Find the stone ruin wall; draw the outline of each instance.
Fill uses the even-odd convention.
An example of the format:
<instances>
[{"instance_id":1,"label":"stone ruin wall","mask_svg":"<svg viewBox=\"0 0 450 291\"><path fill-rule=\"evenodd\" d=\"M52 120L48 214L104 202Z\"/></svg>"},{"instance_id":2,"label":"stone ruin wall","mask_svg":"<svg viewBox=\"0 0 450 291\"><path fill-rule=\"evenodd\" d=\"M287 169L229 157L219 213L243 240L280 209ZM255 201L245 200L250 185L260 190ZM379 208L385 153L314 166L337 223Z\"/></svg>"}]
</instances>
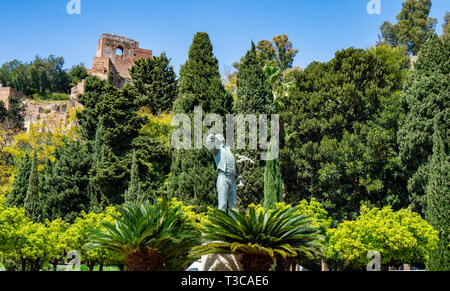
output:
<instances>
[{"instance_id":1,"label":"stone ruin wall","mask_svg":"<svg viewBox=\"0 0 450 291\"><path fill-rule=\"evenodd\" d=\"M46 103L35 102L32 100L27 100L22 103L26 106L26 110L24 126L27 131L30 129L32 123L39 122L45 122L45 131L52 131L59 128L60 124L68 120L70 116L70 111L72 108L76 108L80 106L80 105L75 104L71 101L61 101Z\"/></svg>"},{"instance_id":2,"label":"stone ruin wall","mask_svg":"<svg viewBox=\"0 0 450 291\"><path fill-rule=\"evenodd\" d=\"M152 51L139 48L139 42L133 40L125 37L111 34L103 34L100 39L97 49L97 54L93 59L93 64L92 69L88 69L88 73L93 76L96 76L103 80L107 80L110 72L113 74L113 86L120 88L131 81L129 70L135 63L136 60L143 58L152 58ZM60 123L66 121L69 117L70 109L83 107L78 101L77 95L84 94L85 79L76 86L71 89L70 101L48 102L37 102L30 99L13 88L0 87L0 101L4 102L6 108L9 110L9 98L13 96L25 99L23 102L26 108L25 121L25 129L29 131L31 123L45 121L46 127L49 131ZM120 55L116 54L118 49L123 53Z\"/></svg>"},{"instance_id":3,"label":"stone ruin wall","mask_svg":"<svg viewBox=\"0 0 450 291\"><path fill-rule=\"evenodd\" d=\"M114 75L117 79L121 78L127 81L131 81L129 70L134 64L136 60L143 58L152 58L152 51L139 48L139 42L126 37L110 34L103 34L100 39L97 49L97 54L93 61L93 67L91 73L104 79L108 77L109 71L112 71ZM116 53L121 51L121 55Z\"/></svg>"},{"instance_id":4,"label":"stone ruin wall","mask_svg":"<svg viewBox=\"0 0 450 291\"><path fill-rule=\"evenodd\" d=\"M112 34L102 34L99 40L96 56L93 59L92 69L88 69L88 73L93 76L96 76L103 80L107 80L110 72L113 74L113 85L118 88L122 87L126 84L131 82L131 77L129 71L130 68L135 64L136 60L143 58L152 58L154 52L139 47L139 42L129 38ZM71 100L76 98L77 95L84 93L84 84L79 84L72 89ZM118 49L121 54L117 54Z\"/></svg>"},{"instance_id":5,"label":"stone ruin wall","mask_svg":"<svg viewBox=\"0 0 450 291\"><path fill-rule=\"evenodd\" d=\"M13 88L9 87L0 87L0 102L1 100L4 104L6 109L9 110L10 108L10 101L9 103L10 97L12 97L25 98L27 97Z\"/></svg>"}]
</instances>

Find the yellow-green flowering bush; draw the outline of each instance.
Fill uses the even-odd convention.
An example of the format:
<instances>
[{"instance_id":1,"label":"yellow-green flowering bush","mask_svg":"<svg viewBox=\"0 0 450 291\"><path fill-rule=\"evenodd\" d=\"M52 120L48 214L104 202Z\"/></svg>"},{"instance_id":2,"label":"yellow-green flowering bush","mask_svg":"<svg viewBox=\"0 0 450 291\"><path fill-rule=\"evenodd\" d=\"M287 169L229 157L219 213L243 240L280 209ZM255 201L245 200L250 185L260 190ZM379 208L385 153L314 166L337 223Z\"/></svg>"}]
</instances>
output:
<instances>
[{"instance_id":1,"label":"yellow-green flowering bush","mask_svg":"<svg viewBox=\"0 0 450 291\"><path fill-rule=\"evenodd\" d=\"M120 263L124 260L110 251L98 247L93 249L88 246L91 236L94 231L103 229L101 223L106 222L115 223L114 215L118 213L114 207L107 207L104 213L82 213L81 217L77 218L73 224L69 227L65 233L65 239L67 243L69 251L76 251L80 252L82 262L83 262L92 270L96 264L115 263Z\"/></svg>"},{"instance_id":2,"label":"yellow-green flowering bush","mask_svg":"<svg viewBox=\"0 0 450 291\"><path fill-rule=\"evenodd\" d=\"M180 207L181 210L188 219L197 229L201 229L208 219L208 214L213 212L215 210L212 208L208 208L208 212L206 213L198 213L194 211L195 206L187 206L183 204L184 203L175 198L173 198L173 199L169 201L169 206L173 209ZM162 198L157 199L161 202Z\"/></svg>"},{"instance_id":3,"label":"yellow-green flowering bush","mask_svg":"<svg viewBox=\"0 0 450 291\"><path fill-rule=\"evenodd\" d=\"M66 252L67 248L64 237L68 224L61 220L47 221L45 224L41 223L35 223L25 216L25 210L13 207L7 207L4 203L4 198L0 198L0 261L7 261L20 263L21 270L27 270L36 271L43 267L53 259L62 256ZM18 265L13 268L17 269Z\"/></svg>"},{"instance_id":4,"label":"yellow-green flowering bush","mask_svg":"<svg viewBox=\"0 0 450 291\"><path fill-rule=\"evenodd\" d=\"M368 251L378 251L381 255L381 261L382 265L393 266L406 263L422 265L428 260L430 252L437 247L438 241L438 233L418 214L409 209L405 209L395 212L389 206L382 209L374 208L372 210L362 205L360 217L355 221L347 221L342 223L335 229L329 229L327 235L328 239L327 243L327 247L325 252L330 262L333 262L336 269L342 269L363 270L370 261L367 257Z\"/></svg>"}]
</instances>

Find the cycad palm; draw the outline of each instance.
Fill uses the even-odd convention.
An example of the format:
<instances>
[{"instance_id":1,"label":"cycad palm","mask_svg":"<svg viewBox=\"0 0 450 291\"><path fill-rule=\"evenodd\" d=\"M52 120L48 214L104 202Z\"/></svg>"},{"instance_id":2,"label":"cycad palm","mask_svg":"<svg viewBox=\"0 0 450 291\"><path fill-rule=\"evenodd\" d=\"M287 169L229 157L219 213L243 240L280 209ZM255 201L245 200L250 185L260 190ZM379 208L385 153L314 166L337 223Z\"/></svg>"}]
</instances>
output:
<instances>
[{"instance_id":1,"label":"cycad palm","mask_svg":"<svg viewBox=\"0 0 450 291\"><path fill-rule=\"evenodd\" d=\"M199 243L200 233L195 228L187 219L179 207L173 207L166 201L157 201L153 204L146 202L141 205L133 204L125 207L119 210L119 214L115 217L116 221L115 224L109 223L103 224L105 230L95 232L92 237L93 247L97 246L111 250L125 257L128 268L135 271L174 270L183 270L188 266L191 261L188 257L191 248Z\"/></svg>"},{"instance_id":2,"label":"cycad palm","mask_svg":"<svg viewBox=\"0 0 450 291\"><path fill-rule=\"evenodd\" d=\"M242 213L230 211L231 215L218 210L209 217L209 222L205 225L204 236L206 243L193 249L193 255L205 255L215 253L232 253L244 255L241 261L245 270L252 271L255 266L260 270L268 270L269 266L258 266L258 264L272 263L275 258L284 259L311 260L319 256L321 248L319 230L311 225L311 221L307 215L298 215L298 208L278 209L271 211L259 211L250 206L248 213Z\"/></svg>"}]
</instances>

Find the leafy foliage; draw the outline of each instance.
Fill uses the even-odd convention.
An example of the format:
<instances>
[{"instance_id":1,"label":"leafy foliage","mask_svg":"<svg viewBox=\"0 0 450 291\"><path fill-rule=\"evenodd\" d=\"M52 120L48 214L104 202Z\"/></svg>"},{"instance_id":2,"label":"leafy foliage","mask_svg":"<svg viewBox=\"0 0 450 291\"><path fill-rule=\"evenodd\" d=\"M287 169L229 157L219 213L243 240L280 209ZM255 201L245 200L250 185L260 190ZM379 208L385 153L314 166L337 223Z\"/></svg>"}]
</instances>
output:
<instances>
[{"instance_id":1,"label":"leafy foliage","mask_svg":"<svg viewBox=\"0 0 450 291\"><path fill-rule=\"evenodd\" d=\"M47 221L44 223L33 223L25 214L25 210L14 207L7 207L4 203L4 199L0 198L0 258L6 266L9 262L19 261L20 270L25 271L37 271L43 266L54 258L59 257L64 254L67 249L65 242L64 235L68 225L61 220ZM10 270L19 270L13 264L9 264Z\"/></svg>"},{"instance_id":2,"label":"leafy foliage","mask_svg":"<svg viewBox=\"0 0 450 291\"><path fill-rule=\"evenodd\" d=\"M36 93L47 93L54 92L69 93L71 79L69 75L63 68L64 62L64 58L51 55L47 58L40 58L38 55L32 63L25 63L15 60L3 64L0 68L0 83L7 87L12 87L24 94L29 96Z\"/></svg>"},{"instance_id":3,"label":"leafy foliage","mask_svg":"<svg viewBox=\"0 0 450 291\"><path fill-rule=\"evenodd\" d=\"M38 185L39 178L38 175L38 165L37 156L36 152L34 152L32 161L31 166L27 191L24 202L24 207L26 215L33 221L37 222L37 221L41 220L42 216L42 209L40 203L40 199Z\"/></svg>"},{"instance_id":4,"label":"leafy foliage","mask_svg":"<svg viewBox=\"0 0 450 291\"><path fill-rule=\"evenodd\" d=\"M245 115L249 114L256 115L257 120L260 114L265 114L270 115L273 111L272 106L273 98L270 86L262 68L261 62L257 56L255 45L252 42L252 47L241 61L237 75L237 85L238 85L236 101L234 107L235 114L241 114ZM244 177L246 187L239 191L239 203L241 207L246 208L249 204L256 203L262 203L264 190L264 170L265 162L260 160L260 151L249 149L247 145L245 149L234 151L238 154L246 157L254 161L254 163L246 162L237 165L239 174Z\"/></svg>"},{"instance_id":5,"label":"leafy foliage","mask_svg":"<svg viewBox=\"0 0 450 291\"><path fill-rule=\"evenodd\" d=\"M320 255L321 249L319 230L311 225L312 222L308 215L298 215L299 208L295 207L291 208L279 208L273 211L259 210L255 206L250 206L247 213L232 211L228 214L219 210L215 210L209 217L205 225L204 236L206 243L193 249L193 254L202 255L217 253L231 253L249 255L258 255L267 256L273 258L295 258L299 260L297 261L314 259Z\"/></svg>"},{"instance_id":6,"label":"leafy foliage","mask_svg":"<svg viewBox=\"0 0 450 291\"><path fill-rule=\"evenodd\" d=\"M325 252L329 261L335 270L363 270L366 266L368 262L367 255L369 251L378 251L381 255L381 262L383 265L394 266L406 263L418 265L424 265L428 259L432 250L436 248L439 240L437 232L425 221L418 214L413 212L409 209L404 209L394 213L391 207L386 207L382 209L375 208L371 209L364 206L361 209L361 214L356 221L346 221L342 223L335 229L330 229L328 232L327 247Z\"/></svg>"},{"instance_id":7,"label":"leafy foliage","mask_svg":"<svg viewBox=\"0 0 450 291\"><path fill-rule=\"evenodd\" d=\"M435 33L436 19L429 17L432 3L431 0L406 0L403 4L403 9L397 16L398 22L394 25L386 21L381 27L381 33L380 40L393 46L405 46L410 54L417 55L422 47Z\"/></svg>"},{"instance_id":8,"label":"leafy foliage","mask_svg":"<svg viewBox=\"0 0 450 291\"><path fill-rule=\"evenodd\" d=\"M65 221L72 222L80 215L82 211L89 212L90 202L88 192L89 174L92 164L92 157L86 145L75 141L73 141L58 149L57 155L58 157L56 162L47 164L44 173L42 174L40 191L42 196L44 214L46 218L51 219L63 218Z\"/></svg>"},{"instance_id":9,"label":"leafy foliage","mask_svg":"<svg viewBox=\"0 0 450 291\"><path fill-rule=\"evenodd\" d=\"M434 271L450 271L450 183L450 169L449 148L445 146L443 139L446 136L445 131L441 131L437 121L435 126L433 155L430 164L431 171L426 191L428 207L427 208L426 219L439 233L440 240L438 248L433 252L427 265L427 269ZM438 119L448 118L448 115L441 115Z\"/></svg>"},{"instance_id":10,"label":"leafy foliage","mask_svg":"<svg viewBox=\"0 0 450 291\"><path fill-rule=\"evenodd\" d=\"M293 45L286 34L274 36L273 41L262 40L258 43L257 47L260 59L262 60L264 65L269 64L276 66L278 68L283 72L287 70L292 68L293 62L295 58L299 51L298 49L293 49Z\"/></svg>"},{"instance_id":11,"label":"leafy foliage","mask_svg":"<svg viewBox=\"0 0 450 291\"><path fill-rule=\"evenodd\" d=\"M28 154L24 158L20 160L17 173L15 177L13 182L11 191L8 193L6 202L8 206L22 207L23 206L27 191L29 182L29 178L31 171L31 160Z\"/></svg>"},{"instance_id":12,"label":"leafy foliage","mask_svg":"<svg viewBox=\"0 0 450 291\"><path fill-rule=\"evenodd\" d=\"M92 238L93 246L99 246L103 249L107 249L121 256L125 257L128 267L137 266L135 261L140 259L140 257L135 257L136 252L150 250L164 259L161 265L155 268L152 264L158 264L154 261L149 261L147 265L133 271L146 270L183 270L189 265L188 255L191 248L199 243L200 234L184 215L179 206L175 208L170 207L170 203L166 201L156 200L154 204L146 202L143 204L132 204L123 208L119 209L119 214L115 215L113 223L103 223L104 230L95 232Z\"/></svg>"},{"instance_id":13,"label":"leafy foliage","mask_svg":"<svg viewBox=\"0 0 450 291\"><path fill-rule=\"evenodd\" d=\"M65 239L69 250L74 250L79 251L83 262L92 270L96 264L117 263L123 263L124 258L106 249L95 247L93 248L89 246L91 236L93 232L105 230L103 226L104 223L113 223L115 220L115 216L118 213L114 207L107 207L104 212L98 213L90 212L92 213L87 213L83 212L67 230L65 234Z\"/></svg>"},{"instance_id":14,"label":"leafy foliage","mask_svg":"<svg viewBox=\"0 0 450 291\"><path fill-rule=\"evenodd\" d=\"M227 92L222 84L217 61L213 54L213 48L207 33L196 33L189 51L189 59L182 67L180 71L179 84L179 97L175 103L174 111L177 115L181 113L191 115L193 114L195 106L202 106L203 113L213 113L218 114L223 117L227 114L231 113L232 109L233 98L231 94ZM213 160L209 152L205 149L201 150L179 150L174 153L172 161L172 167L169 185L168 197L177 198L186 203L193 205L198 205L200 211L205 211L208 206L212 206L217 204L215 181L216 181L216 173Z\"/></svg>"},{"instance_id":15,"label":"leafy foliage","mask_svg":"<svg viewBox=\"0 0 450 291\"><path fill-rule=\"evenodd\" d=\"M403 167L399 158L396 140L396 135L402 116L399 109L400 90L406 74L401 71L407 70L407 57L396 50L385 46L366 51L352 48L337 52L335 58L327 63L313 63L304 70L295 75L295 81L286 88L286 94L282 96L284 111L281 116L284 130L281 153L282 170L286 194L286 201L294 204L303 199L314 198L323 203L334 219L339 220L355 218L361 201L369 201L379 206L392 205L398 209L407 204L406 188Z\"/></svg>"},{"instance_id":16,"label":"leafy foliage","mask_svg":"<svg viewBox=\"0 0 450 291\"><path fill-rule=\"evenodd\" d=\"M84 64L80 64L73 67L72 68L69 73L69 75L71 79L71 85L69 86L73 87L77 85L80 82L88 77L88 73L85 67L84 68Z\"/></svg>"},{"instance_id":17,"label":"leafy foliage","mask_svg":"<svg viewBox=\"0 0 450 291\"><path fill-rule=\"evenodd\" d=\"M435 122L438 122L438 129L448 133L450 126L448 115L448 110L450 102L449 86L450 82L450 39L440 39L434 36L423 48L415 65L415 69L406 84L401 101L402 108L407 116L401 127L398 134L399 153L408 173L408 192L410 193L412 206L422 214L426 213L426 203L425 189L428 183L429 167L429 160L433 152L433 139ZM448 147L449 138L444 140L444 146ZM437 120L438 116L442 116L441 120Z\"/></svg>"},{"instance_id":18,"label":"leafy foliage","mask_svg":"<svg viewBox=\"0 0 450 291\"><path fill-rule=\"evenodd\" d=\"M137 60L134 66L130 69L130 73L133 80L132 89L139 105L148 107L154 115L157 115L164 112L169 112L172 110L173 104L177 96L177 84L176 75L173 68L170 64L170 58L169 60L164 52L161 55L146 59L141 59Z\"/></svg>"},{"instance_id":19,"label":"leafy foliage","mask_svg":"<svg viewBox=\"0 0 450 291\"><path fill-rule=\"evenodd\" d=\"M135 103L134 97L128 85L122 89L117 89L103 81L95 77L87 77L85 84L85 94L78 97L80 101L86 108L77 115L81 128L82 137L91 142L96 147L93 151L97 153L95 169L92 174L91 185L99 191L97 201L106 200L105 205L123 203L123 194L128 187L129 175L129 170L131 163L133 145L133 141L139 136L140 131L145 119L137 114L138 107ZM97 142L95 142L97 130L101 126L102 130Z\"/></svg>"}]
</instances>

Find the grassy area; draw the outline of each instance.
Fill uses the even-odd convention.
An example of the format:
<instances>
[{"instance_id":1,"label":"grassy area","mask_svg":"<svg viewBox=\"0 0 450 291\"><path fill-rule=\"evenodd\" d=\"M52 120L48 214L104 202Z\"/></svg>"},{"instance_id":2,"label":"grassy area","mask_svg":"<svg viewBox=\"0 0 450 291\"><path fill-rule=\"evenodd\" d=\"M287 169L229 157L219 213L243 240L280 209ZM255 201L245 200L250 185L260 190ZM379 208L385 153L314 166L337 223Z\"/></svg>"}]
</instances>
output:
<instances>
[{"instance_id":1,"label":"grassy area","mask_svg":"<svg viewBox=\"0 0 450 291\"><path fill-rule=\"evenodd\" d=\"M103 271L107 272L111 272L112 271L117 272L121 270L116 266L104 266L103 269ZM62 265L58 265L57 267L57 271L66 271L66 266ZM53 266L49 265L48 266L43 268L43 271L51 271L53 270ZM81 267L81 271L84 272L88 272L89 270L89 269L86 265L82 265ZM4 271L4 266L1 262L0 265L0 271ZM98 265L94 267L94 271L98 271L99 269L99 265Z\"/></svg>"},{"instance_id":2,"label":"grassy area","mask_svg":"<svg viewBox=\"0 0 450 291\"><path fill-rule=\"evenodd\" d=\"M70 100L70 95L62 93L47 93L43 94L33 94L31 97L33 100L41 102L44 101L66 101Z\"/></svg>"},{"instance_id":3,"label":"grassy area","mask_svg":"<svg viewBox=\"0 0 450 291\"><path fill-rule=\"evenodd\" d=\"M107 272L110 271L120 271L120 269L118 267L114 266L104 266L103 269L103 271ZM66 266L60 265L57 266L57 271L66 271ZM86 265L82 265L81 267L81 271L84 272L88 272L89 270L89 269ZM99 270L99 266L98 265L94 267L94 271L98 271ZM50 271L51 269L47 270ZM75 269L75 268L76 267L72 268Z\"/></svg>"}]
</instances>

